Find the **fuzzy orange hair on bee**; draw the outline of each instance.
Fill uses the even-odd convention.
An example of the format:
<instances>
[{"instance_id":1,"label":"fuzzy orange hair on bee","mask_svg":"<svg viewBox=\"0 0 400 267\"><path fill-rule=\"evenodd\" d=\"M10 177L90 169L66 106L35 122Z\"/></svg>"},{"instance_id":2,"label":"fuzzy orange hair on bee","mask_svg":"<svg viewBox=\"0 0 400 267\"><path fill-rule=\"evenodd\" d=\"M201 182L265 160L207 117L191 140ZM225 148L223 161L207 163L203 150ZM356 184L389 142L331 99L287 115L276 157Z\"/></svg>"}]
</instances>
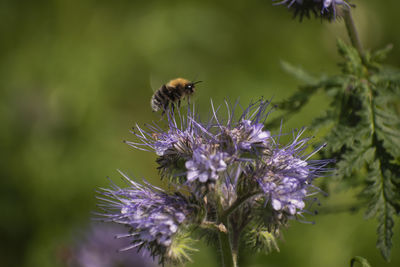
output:
<instances>
[{"instance_id":1,"label":"fuzzy orange hair on bee","mask_svg":"<svg viewBox=\"0 0 400 267\"><path fill-rule=\"evenodd\" d=\"M162 85L153 95L151 99L151 106L152 110L156 112L162 110L163 115L170 107L173 111L176 105L180 108L181 100L186 97L189 101L189 97L194 94L195 90L195 84L202 82L200 81L193 82L183 78L178 78L171 80L166 84Z\"/></svg>"}]
</instances>

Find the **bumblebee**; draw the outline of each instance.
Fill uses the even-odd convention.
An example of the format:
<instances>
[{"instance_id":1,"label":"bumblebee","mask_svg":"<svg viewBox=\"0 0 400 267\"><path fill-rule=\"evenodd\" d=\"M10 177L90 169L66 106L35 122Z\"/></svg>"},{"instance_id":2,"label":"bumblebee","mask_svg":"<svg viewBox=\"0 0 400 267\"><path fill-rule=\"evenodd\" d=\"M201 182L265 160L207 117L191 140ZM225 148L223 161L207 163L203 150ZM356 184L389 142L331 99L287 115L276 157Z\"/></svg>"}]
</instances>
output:
<instances>
[{"instance_id":1,"label":"bumblebee","mask_svg":"<svg viewBox=\"0 0 400 267\"><path fill-rule=\"evenodd\" d=\"M181 101L184 97L189 98L194 93L195 89L195 85L201 81L194 82L181 78L176 78L161 86L153 95L150 102L152 110L156 112L162 109L162 116L170 106L173 111L176 105L180 108Z\"/></svg>"}]
</instances>

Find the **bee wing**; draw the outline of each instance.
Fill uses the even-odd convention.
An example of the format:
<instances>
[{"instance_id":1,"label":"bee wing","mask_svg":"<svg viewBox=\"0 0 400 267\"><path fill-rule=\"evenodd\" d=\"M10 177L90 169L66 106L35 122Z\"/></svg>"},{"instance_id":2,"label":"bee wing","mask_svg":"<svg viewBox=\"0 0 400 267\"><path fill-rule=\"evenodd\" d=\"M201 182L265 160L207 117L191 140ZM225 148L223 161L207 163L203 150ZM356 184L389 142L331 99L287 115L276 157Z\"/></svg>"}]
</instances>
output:
<instances>
[{"instance_id":1,"label":"bee wing","mask_svg":"<svg viewBox=\"0 0 400 267\"><path fill-rule=\"evenodd\" d=\"M158 79L160 78L154 75L152 73L149 78L149 80L150 88L152 89L153 95L164 83L162 81L162 79Z\"/></svg>"}]
</instances>

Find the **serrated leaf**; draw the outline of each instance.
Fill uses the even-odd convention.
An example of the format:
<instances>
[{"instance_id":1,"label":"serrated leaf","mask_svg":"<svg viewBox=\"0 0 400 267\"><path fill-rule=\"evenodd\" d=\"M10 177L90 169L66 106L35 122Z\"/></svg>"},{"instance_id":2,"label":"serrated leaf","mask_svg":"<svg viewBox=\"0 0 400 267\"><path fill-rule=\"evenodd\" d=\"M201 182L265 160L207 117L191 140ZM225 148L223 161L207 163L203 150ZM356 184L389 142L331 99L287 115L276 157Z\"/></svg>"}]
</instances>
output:
<instances>
[{"instance_id":1,"label":"serrated leaf","mask_svg":"<svg viewBox=\"0 0 400 267\"><path fill-rule=\"evenodd\" d=\"M378 235L377 246L386 261L389 261L391 252L392 242L394 223L394 214L395 216L394 208L390 204L386 202L383 206L378 215L378 226L377 231Z\"/></svg>"},{"instance_id":2,"label":"serrated leaf","mask_svg":"<svg viewBox=\"0 0 400 267\"><path fill-rule=\"evenodd\" d=\"M358 146L360 147L355 147L351 150L347 150L346 154L342 154L342 158L337 165L338 169L339 177L350 177L354 171L358 171L367 164L373 160L375 152L375 148L367 146Z\"/></svg>"},{"instance_id":3,"label":"serrated leaf","mask_svg":"<svg viewBox=\"0 0 400 267\"><path fill-rule=\"evenodd\" d=\"M281 65L284 70L296 78L308 84L316 84L318 81L319 80L307 72L302 68L301 67L297 67L285 61L281 61Z\"/></svg>"},{"instance_id":4,"label":"serrated leaf","mask_svg":"<svg viewBox=\"0 0 400 267\"><path fill-rule=\"evenodd\" d=\"M378 236L377 247L387 262L390 260L390 253L392 245L392 241L394 224L394 219L396 208L399 204L398 196L399 186L396 186L393 182L396 178L391 171L388 164L377 159L370 166L370 170L368 178L370 185L364 192L370 200L365 215L366 218L370 218L377 215L378 224L377 231ZM378 157L383 155L377 154Z\"/></svg>"},{"instance_id":5,"label":"serrated leaf","mask_svg":"<svg viewBox=\"0 0 400 267\"><path fill-rule=\"evenodd\" d=\"M291 116L296 113L306 104L307 104L311 96L315 93L318 88L313 86L304 86L306 87L301 87L298 91L289 98L280 102L274 104L278 109L286 111L281 117L272 120L266 121L265 127L269 129L278 127L282 121L282 117L287 119Z\"/></svg>"},{"instance_id":6,"label":"serrated leaf","mask_svg":"<svg viewBox=\"0 0 400 267\"><path fill-rule=\"evenodd\" d=\"M373 75L371 78L371 80L375 81L375 83L382 82L388 82L393 84L398 85L400 84L400 71L396 68L385 66L383 66L382 71L377 74L379 75Z\"/></svg>"},{"instance_id":7,"label":"serrated leaf","mask_svg":"<svg viewBox=\"0 0 400 267\"><path fill-rule=\"evenodd\" d=\"M342 70L341 74L316 79L303 70L288 64L283 66L292 74L308 83L300 88L300 90L281 103L281 108L287 111L286 115L292 115L298 112L309 100L311 95L319 89L323 89L332 100L325 116L313 120L313 127L329 126L328 131L324 138L328 145L325 151L325 156L338 159L337 168L338 166L339 177L353 177L358 179L346 179L356 185L367 185L363 191L369 202L365 215L366 219L374 217L378 219L378 247L385 259L389 260L393 230L393 225L395 213L400 214L400 91L400 71L394 68L381 65L380 61L386 56L390 47L372 53L366 52L362 58L356 49L340 40L337 43L339 53L344 57L344 61L339 65Z\"/></svg>"},{"instance_id":8,"label":"serrated leaf","mask_svg":"<svg viewBox=\"0 0 400 267\"><path fill-rule=\"evenodd\" d=\"M334 122L335 115L329 110L322 116L318 117L314 119L313 120L311 124L311 128L315 130L323 127L328 126L334 123L335 121Z\"/></svg>"},{"instance_id":9,"label":"serrated leaf","mask_svg":"<svg viewBox=\"0 0 400 267\"><path fill-rule=\"evenodd\" d=\"M382 91L379 96L375 97L373 104L373 109L375 117L376 131L377 136L379 140L383 142L383 145L388 152L394 157L398 156L400 153L400 121L399 114L396 113L391 106L391 103L394 101L400 102L400 97L395 95L391 95L386 88L378 87ZM381 95L386 92L388 94Z\"/></svg>"},{"instance_id":10,"label":"serrated leaf","mask_svg":"<svg viewBox=\"0 0 400 267\"><path fill-rule=\"evenodd\" d=\"M381 62L385 59L386 59L387 56L393 48L393 46L392 44L388 44L387 46L383 48L373 52L371 55L371 59L372 61Z\"/></svg>"},{"instance_id":11,"label":"serrated leaf","mask_svg":"<svg viewBox=\"0 0 400 267\"><path fill-rule=\"evenodd\" d=\"M349 45L346 45L342 40L338 39L337 41L337 45L339 53L347 60L339 65L343 68L342 69L343 73L356 75L360 77L362 77L365 75L366 71L365 67L363 66L362 59L359 54L357 50L353 47Z\"/></svg>"},{"instance_id":12,"label":"serrated leaf","mask_svg":"<svg viewBox=\"0 0 400 267\"><path fill-rule=\"evenodd\" d=\"M355 127L351 127L344 125L339 125L331 130L324 140L328 143L328 148L334 152L341 150L343 146L347 146L348 148L352 148L356 145L355 149L357 149L361 146L365 147L369 145L368 143L370 143L368 137L369 133L369 129L364 126L364 125L360 124Z\"/></svg>"}]
</instances>

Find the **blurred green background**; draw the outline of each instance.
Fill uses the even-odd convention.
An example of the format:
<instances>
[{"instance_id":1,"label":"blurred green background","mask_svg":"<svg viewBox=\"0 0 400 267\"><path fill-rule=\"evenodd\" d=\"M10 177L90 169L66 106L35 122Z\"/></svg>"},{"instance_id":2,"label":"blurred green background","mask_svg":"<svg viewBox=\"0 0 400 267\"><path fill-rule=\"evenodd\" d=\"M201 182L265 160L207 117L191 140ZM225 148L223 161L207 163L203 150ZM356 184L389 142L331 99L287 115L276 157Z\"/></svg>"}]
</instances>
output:
<instances>
[{"instance_id":1,"label":"blurred green background","mask_svg":"<svg viewBox=\"0 0 400 267\"><path fill-rule=\"evenodd\" d=\"M120 141L134 139L129 133L130 126L159 119L159 114L151 113L149 102L153 90L170 79L180 76L190 79L196 78L205 81L199 85L195 101L201 113L208 114L210 97L218 104L225 98L240 99L243 105L262 96L279 100L295 92L298 82L280 68L281 59L302 66L314 73L334 73L339 71L336 64L339 60L335 46L337 36L347 40L342 20L331 24L317 20L305 20L299 24L284 7L273 7L270 0L213 1L173 0L165 1L47 0L29 1L1 0L0 5L0 145L1 151L0 170L1 178L0 210L0 266L62 266L62 250L70 245L77 230L87 225L96 209L95 190L101 186L108 186L106 175L116 181L121 181L115 169L121 169L133 177L144 177L159 186L154 154L134 150ZM397 223L391 263L385 263L376 249L375 221L363 221L363 212L322 214L309 219L317 221L315 225L303 224L295 221L285 230L279 253L275 252L267 256L250 254L243 256L244 266L323 266L328 267L349 266L350 258L356 255L364 256L375 266L400 266L400 229ZM366 48L379 48L389 43L395 44L387 63L400 66L399 0L366 1L353 1L357 6L353 13ZM306 125L326 108L327 98L320 93L300 114L285 123L286 130ZM339 191L333 184L331 197L321 198L323 208L351 204L359 190ZM186 266L219 266L214 249L200 245L201 251L193 255L194 262Z\"/></svg>"}]
</instances>

